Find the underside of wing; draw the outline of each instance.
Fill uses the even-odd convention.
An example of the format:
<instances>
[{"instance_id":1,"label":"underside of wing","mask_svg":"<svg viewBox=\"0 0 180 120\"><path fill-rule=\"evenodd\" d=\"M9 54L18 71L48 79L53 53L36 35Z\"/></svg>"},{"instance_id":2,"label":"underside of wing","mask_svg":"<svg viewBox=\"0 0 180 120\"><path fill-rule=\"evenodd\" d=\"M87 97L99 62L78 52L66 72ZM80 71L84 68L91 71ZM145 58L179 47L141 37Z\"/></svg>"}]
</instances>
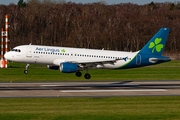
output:
<instances>
[{"instance_id":1,"label":"underside of wing","mask_svg":"<svg viewBox=\"0 0 180 120\"><path fill-rule=\"evenodd\" d=\"M79 66L84 67L93 67L91 68L95 67L99 67L103 68L104 66L104 64L108 64L115 65L113 64L117 62L117 60L113 59L115 60L110 59L108 60L104 60L100 59L98 60L86 60L72 61L72 63L77 63Z\"/></svg>"},{"instance_id":2,"label":"underside of wing","mask_svg":"<svg viewBox=\"0 0 180 120\"><path fill-rule=\"evenodd\" d=\"M114 65L114 63L115 63L119 60L121 59L109 59L103 60L105 59L91 60L76 60L78 59L74 60L67 60L63 59L65 60L61 59L57 59L53 61L53 64L56 65L61 65L59 64L64 62L78 64L80 68L81 67L95 67L99 66L100 67L104 67L104 64L109 64Z\"/></svg>"}]
</instances>

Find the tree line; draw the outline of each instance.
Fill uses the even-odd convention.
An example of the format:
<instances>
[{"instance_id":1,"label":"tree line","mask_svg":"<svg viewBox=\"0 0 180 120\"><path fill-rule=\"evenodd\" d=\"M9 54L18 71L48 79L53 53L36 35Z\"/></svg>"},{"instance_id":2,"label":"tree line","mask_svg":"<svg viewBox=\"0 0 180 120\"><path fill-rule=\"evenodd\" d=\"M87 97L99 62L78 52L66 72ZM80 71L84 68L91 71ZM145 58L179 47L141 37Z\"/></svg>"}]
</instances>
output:
<instances>
[{"instance_id":1,"label":"tree line","mask_svg":"<svg viewBox=\"0 0 180 120\"><path fill-rule=\"evenodd\" d=\"M180 3L168 3L170 2L162 3L151 3L143 5L131 4L133 3L107 5L105 2L100 2L88 4L78 4L70 2L66 2L62 0L54 2L46 0L41 1L37 0L28 0L26 4L21 0L17 5L13 4L5 5L0 5L0 26L4 28L4 17L7 13L9 17L9 38L10 42L9 46L11 50L15 46L23 44L36 44L45 45L60 46L75 47L86 48L114 50L125 51L136 51L142 48L153 35L162 27L168 27L172 30L169 35L165 49L166 52L177 53L180 51Z\"/></svg>"}]
</instances>

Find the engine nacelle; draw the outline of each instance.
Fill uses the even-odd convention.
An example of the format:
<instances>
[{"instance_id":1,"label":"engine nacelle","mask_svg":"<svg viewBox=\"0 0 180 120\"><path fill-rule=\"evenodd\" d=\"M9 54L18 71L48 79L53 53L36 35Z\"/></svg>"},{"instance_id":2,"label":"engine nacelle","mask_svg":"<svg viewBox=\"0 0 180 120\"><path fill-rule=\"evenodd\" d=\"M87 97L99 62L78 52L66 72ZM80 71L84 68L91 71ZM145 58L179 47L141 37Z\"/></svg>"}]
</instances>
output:
<instances>
[{"instance_id":1,"label":"engine nacelle","mask_svg":"<svg viewBox=\"0 0 180 120\"><path fill-rule=\"evenodd\" d=\"M59 66L55 66L49 65L47 67L52 70L59 70Z\"/></svg>"},{"instance_id":2,"label":"engine nacelle","mask_svg":"<svg viewBox=\"0 0 180 120\"><path fill-rule=\"evenodd\" d=\"M78 65L74 63L70 63L65 62L61 63L59 68L60 70L60 72L67 73L73 73L77 71L78 69Z\"/></svg>"}]
</instances>

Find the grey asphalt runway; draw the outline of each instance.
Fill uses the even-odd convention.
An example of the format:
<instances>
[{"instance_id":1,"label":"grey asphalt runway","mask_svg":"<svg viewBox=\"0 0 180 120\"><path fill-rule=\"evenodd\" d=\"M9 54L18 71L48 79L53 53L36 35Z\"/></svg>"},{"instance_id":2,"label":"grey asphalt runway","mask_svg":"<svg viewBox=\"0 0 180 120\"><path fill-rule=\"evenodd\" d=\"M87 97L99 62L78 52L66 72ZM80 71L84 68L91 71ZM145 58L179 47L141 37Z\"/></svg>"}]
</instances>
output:
<instances>
[{"instance_id":1,"label":"grey asphalt runway","mask_svg":"<svg viewBox=\"0 0 180 120\"><path fill-rule=\"evenodd\" d=\"M123 81L105 82L101 82L88 81L84 82L56 82L29 83L0 83L0 96L1 98L5 98L34 97L102 97L123 96L171 96L180 95L180 81Z\"/></svg>"}]
</instances>

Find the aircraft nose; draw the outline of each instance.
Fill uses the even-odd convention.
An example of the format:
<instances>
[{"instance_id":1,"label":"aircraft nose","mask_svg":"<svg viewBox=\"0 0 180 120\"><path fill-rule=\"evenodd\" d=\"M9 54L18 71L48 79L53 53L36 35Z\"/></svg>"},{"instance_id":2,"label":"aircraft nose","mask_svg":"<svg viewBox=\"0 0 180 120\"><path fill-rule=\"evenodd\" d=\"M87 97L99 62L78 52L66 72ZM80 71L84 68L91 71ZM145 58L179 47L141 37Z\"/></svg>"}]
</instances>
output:
<instances>
[{"instance_id":1,"label":"aircraft nose","mask_svg":"<svg viewBox=\"0 0 180 120\"><path fill-rule=\"evenodd\" d=\"M8 52L4 54L4 58L6 59L10 59L8 58L10 57Z\"/></svg>"}]
</instances>

